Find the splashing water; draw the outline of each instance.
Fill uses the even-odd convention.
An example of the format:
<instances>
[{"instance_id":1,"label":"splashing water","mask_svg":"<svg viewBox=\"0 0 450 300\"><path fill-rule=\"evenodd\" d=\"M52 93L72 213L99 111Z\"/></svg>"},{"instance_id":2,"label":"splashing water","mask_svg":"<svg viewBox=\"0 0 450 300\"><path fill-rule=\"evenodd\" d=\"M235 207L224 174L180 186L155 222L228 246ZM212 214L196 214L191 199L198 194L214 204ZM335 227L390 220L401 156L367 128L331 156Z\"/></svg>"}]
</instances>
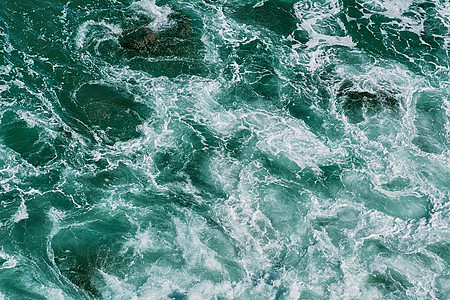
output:
<instances>
[{"instance_id":1,"label":"splashing water","mask_svg":"<svg viewBox=\"0 0 450 300\"><path fill-rule=\"evenodd\" d=\"M0 299L447 299L450 294L450 147L449 54L450 3L444 1L420 0L390 1L334 0L312 1L266 0L171 1L129 0L17 2L7 0L0 10L0 205ZM144 28L141 45L160 48L137 53L123 48L122 35Z\"/></svg>"}]
</instances>

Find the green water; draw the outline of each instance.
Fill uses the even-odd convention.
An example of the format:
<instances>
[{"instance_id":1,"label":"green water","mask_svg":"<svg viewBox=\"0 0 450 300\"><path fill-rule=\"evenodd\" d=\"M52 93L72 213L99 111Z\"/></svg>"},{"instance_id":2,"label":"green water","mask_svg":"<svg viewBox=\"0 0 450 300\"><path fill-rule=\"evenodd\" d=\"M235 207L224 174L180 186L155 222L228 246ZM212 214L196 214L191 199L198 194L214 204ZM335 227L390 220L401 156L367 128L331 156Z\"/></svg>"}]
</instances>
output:
<instances>
[{"instance_id":1,"label":"green water","mask_svg":"<svg viewBox=\"0 0 450 300\"><path fill-rule=\"evenodd\" d=\"M0 19L0 299L438 299L450 299L450 97L449 56L450 2L441 0L324 0L316 1L264 0L192 0L188 1L80 0L1 0ZM126 48L135 29L144 27L161 34L160 44L147 51ZM170 16L174 11L190 24L182 36Z\"/></svg>"}]
</instances>

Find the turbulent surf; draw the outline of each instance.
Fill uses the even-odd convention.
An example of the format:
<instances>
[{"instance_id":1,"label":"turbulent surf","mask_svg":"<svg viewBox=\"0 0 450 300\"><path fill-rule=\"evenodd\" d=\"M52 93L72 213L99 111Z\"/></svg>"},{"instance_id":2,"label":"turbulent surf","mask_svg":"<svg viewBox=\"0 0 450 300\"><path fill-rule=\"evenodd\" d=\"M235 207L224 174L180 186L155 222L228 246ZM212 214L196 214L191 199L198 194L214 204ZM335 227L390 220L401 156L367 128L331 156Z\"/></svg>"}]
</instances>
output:
<instances>
[{"instance_id":1,"label":"turbulent surf","mask_svg":"<svg viewBox=\"0 0 450 300\"><path fill-rule=\"evenodd\" d=\"M0 16L0 299L447 299L450 294L450 78L449 57L450 3L437 0L244 0L192 0L188 1L122 0L19 1L3 0Z\"/></svg>"}]
</instances>

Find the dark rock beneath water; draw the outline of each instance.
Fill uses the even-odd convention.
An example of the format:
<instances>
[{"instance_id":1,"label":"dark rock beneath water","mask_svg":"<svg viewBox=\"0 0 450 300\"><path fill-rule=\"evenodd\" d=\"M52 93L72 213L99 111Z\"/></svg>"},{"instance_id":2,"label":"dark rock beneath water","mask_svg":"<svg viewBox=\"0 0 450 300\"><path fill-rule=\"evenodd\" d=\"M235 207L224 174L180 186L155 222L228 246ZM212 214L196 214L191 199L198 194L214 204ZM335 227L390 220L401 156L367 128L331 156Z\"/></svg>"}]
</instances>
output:
<instances>
[{"instance_id":1,"label":"dark rock beneath water","mask_svg":"<svg viewBox=\"0 0 450 300\"><path fill-rule=\"evenodd\" d=\"M81 297L80 299L103 299L102 292L106 286L101 272L117 275L124 266L128 266L130 262L129 258L119 254L124 235L131 230L130 224L122 219L107 217L104 215L90 215L91 222L82 226L76 228L62 229L51 239L51 245L54 255L54 261L60 273L82 291L90 297Z\"/></svg>"},{"instance_id":2,"label":"dark rock beneath water","mask_svg":"<svg viewBox=\"0 0 450 300\"><path fill-rule=\"evenodd\" d=\"M133 96L126 92L114 87L98 84L85 84L71 96L67 99L63 99L63 103L70 112L72 117L79 123L80 122L93 131L104 138L105 142L113 142L126 140L138 137L137 127L142 121L139 111L145 111L144 105L135 102Z\"/></svg>"},{"instance_id":3,"label":"dark rock beneath water","mask_svg":"<svg viewBox=\"0 0 450 300\"><path fill-rule=\"evenodd\" d=\"M187 294L186 293L182 293L177 291L172 292L169 296L168 294L168 297L169 299L178 300L187 300L188 298Z\"/></svg>"},{"instance_id":4,"label":"dark rock beneath water","mask_svg":"<svg viewBox=\"0 0 450 300\"><path fill-rule=\"evenodd\" d=\"M341 87L337 95L341 97L343 96L347 98L347 102L360 103L364 103L366 106L375 108L381 106L387 107L392 109L396 109L400 107L400 103L398 99L394 96L393 92L389 91L362 91L354 89L350 87L344 88Z\"/></svg>"},{"instance_id":5,"label":"dark rock beneath water","mask_svg":"<svg viewBox=\"0 0 450 300\"><path fill-rule=\"evenodd\" d=\"M124 36L120 41L122 47L135 50L141 52L147 52L145 51L151 52L157 45L157 39L159 38L159 34L156 33L147 28L142 28L135 31Z\"/></svg>"},{"instance_id":6,"label":"dark rock beneath water","mask_svg":"<svg viewBox=\"0 0 450 300\"><path fill-rule=\"evenodd\" d=\"M158 56L176 56L185 55L195 50L195 46L192 39L192 32L189 18L183 14L178 12L174 12L168 16L169 23L158 31L154 31L147 27L142 27L125 33L119 40L120 45L129 52L134 52L140 54Z\"/></svg>"},{"instance_id":7,"label":"dark rock beneath water","mask_svg":"<svg viewBox=\"0 0 450 300\"><path fill-rule=\"evenodd\" d=\"M395 91L381 90L370 91L359 89L351 80L344 80L337 92L337 96L342 99L342 107L344 112L352 123L358 123L364 121L364 111L369 114L373 114L383 109L398 110L401 105L399 98L395 96Z\"/></svg>"}]
</instances>

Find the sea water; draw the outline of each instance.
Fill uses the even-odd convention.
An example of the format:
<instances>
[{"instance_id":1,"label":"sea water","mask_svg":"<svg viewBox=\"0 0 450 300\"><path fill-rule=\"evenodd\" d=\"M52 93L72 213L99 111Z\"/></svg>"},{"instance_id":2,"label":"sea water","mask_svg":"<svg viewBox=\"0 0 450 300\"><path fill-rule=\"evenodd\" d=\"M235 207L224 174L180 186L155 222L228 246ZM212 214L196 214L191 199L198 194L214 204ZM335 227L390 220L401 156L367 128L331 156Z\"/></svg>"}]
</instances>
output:
<instances>
[{"instance_id":1,"label":"sea water","mask_svg":"<svg viewBox=\"0 0 450 300\"><path fill-rule=\"evenodd\" d=\"M450 2L441 0L186 0L182 1L122 0L1 0L0 13L0 299L450 299L450 81L449 56ZM187 17L192 35L188 47L172 52L149 55L123 50L120 38L143 24L154 32L171 29L173 11Z\"/></svg>"}]
</instances>

